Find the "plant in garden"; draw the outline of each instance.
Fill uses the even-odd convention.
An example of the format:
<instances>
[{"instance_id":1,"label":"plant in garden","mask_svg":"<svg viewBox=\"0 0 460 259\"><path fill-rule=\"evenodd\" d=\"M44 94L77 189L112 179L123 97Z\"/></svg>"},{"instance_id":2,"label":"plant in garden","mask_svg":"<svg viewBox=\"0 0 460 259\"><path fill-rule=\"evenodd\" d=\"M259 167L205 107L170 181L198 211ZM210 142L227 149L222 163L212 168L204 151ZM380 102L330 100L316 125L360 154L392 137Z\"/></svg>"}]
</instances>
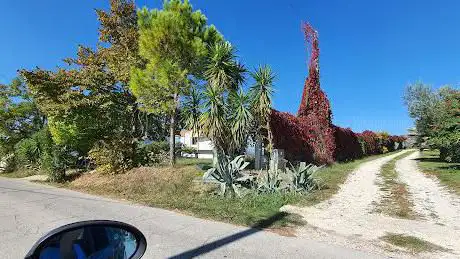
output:
<instances>
[{"instance_id":1,"label":"plant in garden","mask_svg":"<svg viewBox=\"0 0 460 259\"><path fill-rule=\"evenodd\" d=\"M170 145L170 163L175 164L175 133L178 120L178 111L182 98L188 94L192 86L203 77L208 48L215 43L222 41L222 37L214 26L208 26L206 17L200 11L193 11L192 7L188 1L173 0L164 2L162 10L155 9L151 10L144 8L138 12L139 35L139 53L146 63L132 68L130 88L136 97L139 104L147 112L167 115L170 119L169 125Z\"/></svg>"},{"instance_id":2,"label":"plant in garden","mask_svg":"<svg viewBox=\"0 0 460 259\"><path fill-rule=\"evenodd\" d=\"M289 178L288 187L289 191L302 192L310 192L321 188L321 184L319 180L315 177L315 173L322 168L312 164L306 164L305 162L301 162L297 168L291 164L291 168L286 168L286 173Z\"/></svg>"},{"instance_id":3,"label":"plant in garden","mask_svg":"<svg viewBox=\"0 0 460 259\"><path fill-rule=\"evenodd\" d=\"M242 92L240 86L244 80L244 75L245 69L236 59L235 50L229 42L215 44L210 50L205 73L206 79L208 83L205 88L204 95L203 111L200 120L204 134L212 140L217 157L224 157L228 155L232 156L239 151L245 146L252 117L249 109L248 96Z\"/></svg>"},{"instance_id":4,"label":"plant in garden","mask_svg":"<svg viewBox=\"0 0 460 259\"><path fill-rule=\"evenodd\" d=\"M256 124L256 141L261 141L264 139L267 144L267 149L269 154L273 147L273 135L272 130L270 126L270 121L272 109L272 104L273 86L275 78L274 74L269 66L265 65L266 66L261 66L255 71L250 73L250 74L256 82L250 87L249 93L250 99L251 111L254 117Z\"/></svg>"},{"instance_id":5,"label":"plant in garden","mask_svg":"<svg viewBox=\"0 0 460 259\"><path fill-rule=\"evenodd\" d=\"M240 191L241 186L238 181L244 181L244 179L238 179L244 176L240 173L246 168L249 163L244 161L244 155L240 155L231 160L229 156L222 156L218 157L216 165L212 168L211 168L203 175L203 179L209 179L207 178L212 177L220 182L220 195L224 196L228 194L233 197L236 196L240 197L244 194Z\"/></svg>"}]
</instances>

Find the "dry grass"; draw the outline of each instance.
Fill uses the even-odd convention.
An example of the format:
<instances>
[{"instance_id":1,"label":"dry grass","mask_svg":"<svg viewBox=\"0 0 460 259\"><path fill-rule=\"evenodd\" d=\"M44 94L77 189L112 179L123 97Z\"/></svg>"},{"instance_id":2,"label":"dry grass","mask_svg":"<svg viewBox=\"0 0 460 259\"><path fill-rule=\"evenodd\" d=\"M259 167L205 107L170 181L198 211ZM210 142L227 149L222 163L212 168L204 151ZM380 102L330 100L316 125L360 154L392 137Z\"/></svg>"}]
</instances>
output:
<instances>
[{"instance_id":1,"label":"dry grass","mask_svg":"<svg viewBox=\"0 0 460 259\"><path fill-rule=\"evenodd\" d=\"M391 244L405 249L414 254L425 252L446 251L446 249L435 244L423 240L416 237L406 235L389 233L381 238L382 240Z\"/></svg>"},{"instance_id":2,"label":"dry grass","mask_svg":"<svg viewBox=\"0 0 460 259\"><path fill-rule=\"evenodd\" d=\"M194 166L176 166L178 167L138 168L134 169L127 173L118 175L85 174L73 181L60 186L90 193L108 196L114 198L120 198L151 206L175 210L192 215L241 225L252 226L279 213L279 209L284 205L295 202L302 197L301 195L281 194L261 195L251 194L239 199L221 197L214 194L216 187L203 184L199 180L202 173ZM284 215L280 219L272 224L272 228L290 227L304 223L295 215Z\"/></svg>"},{"instance_id":3,"label":"dry grass","mask_svg":"<svg viewBox=\"0 0 460 259\"><path fill-rule=\"evenodd\" d=\"M389 216L408 219L413 219L417 218L417 214L413 210L413 204L409 198L410 194L408 193L406 184L402 183L398 181L398 175L395 169L395 165L397 161L411 154L413 152L408 152L394 158L382 166L380 174L382 178L382 182L379 183L380 189L386 193L381 202L376 205L375 211Z\"/></svg>"}]
</instances>

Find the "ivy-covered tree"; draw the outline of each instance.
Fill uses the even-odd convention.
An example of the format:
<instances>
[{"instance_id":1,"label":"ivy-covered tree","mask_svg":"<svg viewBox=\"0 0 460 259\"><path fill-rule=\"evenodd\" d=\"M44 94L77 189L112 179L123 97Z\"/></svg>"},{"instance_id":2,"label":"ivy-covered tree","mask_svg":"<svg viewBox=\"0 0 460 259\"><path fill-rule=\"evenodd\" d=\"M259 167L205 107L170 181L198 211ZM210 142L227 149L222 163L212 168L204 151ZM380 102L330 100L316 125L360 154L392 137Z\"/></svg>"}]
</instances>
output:
<instances>
[{"instance_id":1,"label":"ivy-covered tree","mask_svg":"<svg viewBox=\"0 0 460 259\"><path fill-rule=\"evenodd\" d=\"M222 41L222 37L213 25L208 26L206 17L199 11L194 11L189 1L172 0L164 2L162 10L144 8L138 12L139 35L139 55L147 62L140 66L136 66L132 69L130 87L142 109L148 112L167 115L170 119L169 125L170 129L169 135L170 143L170 163L175 164L175 132L178 119L180 104L184 96L187 95L192 86L199 83L203 78L204 67L209 45Z\"/></svg>"}]
</instances>

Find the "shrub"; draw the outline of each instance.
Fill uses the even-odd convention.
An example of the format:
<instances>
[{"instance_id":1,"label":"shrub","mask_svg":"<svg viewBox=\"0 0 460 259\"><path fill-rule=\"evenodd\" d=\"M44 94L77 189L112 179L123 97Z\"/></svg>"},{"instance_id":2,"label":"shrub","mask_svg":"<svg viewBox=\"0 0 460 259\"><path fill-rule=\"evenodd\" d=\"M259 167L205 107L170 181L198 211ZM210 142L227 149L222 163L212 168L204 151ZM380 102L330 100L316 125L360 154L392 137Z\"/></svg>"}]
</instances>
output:
<instances>
[{"instance_id":1,"label":"shrub","mask_svg":"<svg viewBox=\"0 0 460 259\"><path fill-rule=\"evenodd\" d=\"M378 154L381 152L379 141L377 134L371 131L367 130L363 132L358 134L357 134L361 141L364 148L363 149L365 155L369 155Z\"/></svg>"},{"instance_id":2,"label":"shrub","mask_svg":"<svg viewBox=\"0 0 460 259\"><path fill-rule=\"evenodd\" d=\"M341 161L339 162L347 161L355 159L360 158L364 155L362 147L358 137L350 128L342 128L337 126L333 126L334 134L336 148L334 153L334 157L336 161Z\"/></svg>"},{"instance_id":3,"label":"shrub","mask_svg":"<svg viewBox=\"0 0 460 259\"><path fill-rule=\"evenodd\" d=\"M89 157L97 166L96 170L101 173L108 174L124 173L126 171L132 168L134 163L135 153L134 145L129 140L123 139L117 140L110 140L106 141L102 140L97 142L94 146L89 152Z\"/></svg>"},{"instance_id":4,"label":"shrub","mask_svg":"<svg viewBox=\"0 0 460 259\"><path fill-rule=\"evenodd\" d=\"M6 155L5 155L0 158L0 173L8 173L14 170L15 165L14 154L15 153L11 153Z\"/></svg>"},{"instance_id":5,"label":"shrub","mask_svg":"<svg viewBox=\"0 0 460 259\"><path fill-rule=\"evenodd\" d=\"M136 158L135 160L137 165L152 166L158 164L165 163L170 160L168 155L169 147L169 142L152 142L147 144L138 144L136 152Z\"/></svg>"},{"instance_id":6,"label":"shrub","mask_svg":"<svg viewBox=\"0 0 460 259\"><path fill-rule=\"evenodd\" d=\"M17 166L20 167L38 166L38 162L40 157L40 150L38 144L35 139L31 137L32 138L27 138L23 139L16 144L15 147L15 161Z\"/></svg>"}]
</instances>

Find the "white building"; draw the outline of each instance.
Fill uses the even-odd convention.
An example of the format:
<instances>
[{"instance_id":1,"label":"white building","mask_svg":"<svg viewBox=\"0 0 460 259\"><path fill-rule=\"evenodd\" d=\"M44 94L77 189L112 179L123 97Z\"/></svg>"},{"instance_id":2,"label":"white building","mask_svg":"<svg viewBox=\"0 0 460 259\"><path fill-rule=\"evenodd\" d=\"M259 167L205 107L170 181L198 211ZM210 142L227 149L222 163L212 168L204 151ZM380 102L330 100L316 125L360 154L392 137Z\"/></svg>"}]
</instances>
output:
<instances>
[{"instance_id":1,"label":"white building","mask_svg":"<svg viewBox=\"0 0 460 259\"><path fill-rule=\"evenodd\" d=\"M213 157L213 148L211 140L207 138L202 136L198 137L198 134L192 134L192 131L188 130L181 130L180 135L180 143L187 147L191 147L196 149L198 153L198 158L203 159L212 159ZM195 157L195 154L183 154L184 156L191 157Z\"/></svg>"}]
</instances>

